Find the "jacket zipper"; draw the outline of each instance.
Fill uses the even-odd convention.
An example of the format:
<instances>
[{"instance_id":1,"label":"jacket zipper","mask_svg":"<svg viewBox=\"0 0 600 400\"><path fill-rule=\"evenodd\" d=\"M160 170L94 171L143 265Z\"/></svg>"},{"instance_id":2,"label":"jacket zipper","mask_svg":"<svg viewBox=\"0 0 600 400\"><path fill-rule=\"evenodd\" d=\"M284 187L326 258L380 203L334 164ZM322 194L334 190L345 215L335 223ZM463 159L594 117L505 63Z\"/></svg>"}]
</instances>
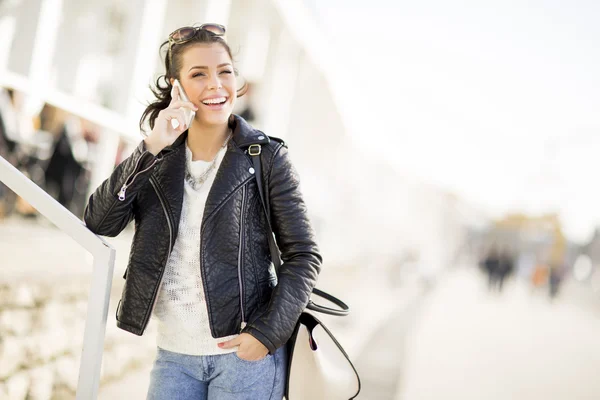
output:
<instances>
[{"instance_id":1,"label":"jacket zipper","mask_svg":"<svg viewBox=\"0 0 600 400\"><path fill-rule=\"evenodd\" d=\"M242 320L241 325L241 329L244 329L246 325L245 311L244 306L244 289L242 275L242 264L244 236L244 220L246 197L246 186L244 185L242 189L242 203L240 215L240 228L238 258L238 274L240 297L241 316Z\"/></svg>"},{"instance_id":2,"label":"jacket zipper","mask_svg":"<svg viewBox=\"0 0 600 400\"><path fill-rule=\"evenodd\" d=\"M135 173L144 154L144 152L137 161L134 169L134 173L130 174L121 188L118 194L119 201L124 201L126 197L126 191L129 186L132 185L136 178L141 174L151 169L160 159L156 158L149 167L139 172Z\"/></svg>"},{"instance_id":3,"label":"jacket zipper","mask_svg":"<svg viewBox=\"0 0 600 400\"><path fill-rule=\"evenodd\" d=\"M169 257L172 250L173 234L173 229L170 217L167 209L166 202L157 186L152 177L151 176L150 181L158 197L164 212L167 221L169 232L169 248L167 258L167 262ZM163 264L163 270L160 277L159 283L155 292L153 295L153 300L151 310L148 316L144 322L143 330L145 330L149 319L153 313L156 305L158 294L162 286L166 264L166 261L164 266Z\"/></svg>"},{"instance_id":4,"label":"jacket zipper","mask_svg":"<svg viewBox=\"0 0 600 400\"><path fill-rule=\"evenodd\" d=\"M203 258L202 254L203 244L204 230L205 224L208 219L205 219L206 215L205 215L201 226L200 243L200 249L199 253L200 261L200 271L202 279L202 282L206 298L207 308L209 311L211 308L210 303L210 299L208 295L209 291L206 282L206 278L205 271L203 265ZM245 326L245 317L243 305L243 295L244 294L240 293L242 308L242 330ZM242 184L243 197L245 197L246 184L250 179ZM209 313L209 322L211 326L211 332L213 332L212 319L210 312ZM240 287L243 292L243 285L240 281ZM244 207L242 207L242 217L243 215L243 211ZM243 199L243 203L245 203L245 199ZM241 276L238 277L241 279ZM213 216L211 215L209 218Z\"/></svg>"}]
</instances>

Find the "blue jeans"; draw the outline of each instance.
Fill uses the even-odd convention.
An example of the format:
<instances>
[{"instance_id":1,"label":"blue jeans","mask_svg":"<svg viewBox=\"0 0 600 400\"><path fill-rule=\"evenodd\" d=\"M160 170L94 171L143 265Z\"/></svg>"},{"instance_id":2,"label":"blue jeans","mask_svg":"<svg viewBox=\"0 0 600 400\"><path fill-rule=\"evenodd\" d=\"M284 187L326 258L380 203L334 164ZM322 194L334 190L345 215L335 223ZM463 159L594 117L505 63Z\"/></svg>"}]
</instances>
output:
<instances>
[{"instance_id":1,"label":"blue jeans","mask_svg":"<svg viewBox=\"0 0 600 400\"><path fill-rule=\"evenodd\" d=\"M286 377L287 355L285 345L272 355L268 355L260 361L248 361L240 359L235 352L221 355L199 356L186 355L167 351L159 348L157 356L151 374L151 380L147 400L279 400L283 399Z\"/></svg>"}]
</instances>

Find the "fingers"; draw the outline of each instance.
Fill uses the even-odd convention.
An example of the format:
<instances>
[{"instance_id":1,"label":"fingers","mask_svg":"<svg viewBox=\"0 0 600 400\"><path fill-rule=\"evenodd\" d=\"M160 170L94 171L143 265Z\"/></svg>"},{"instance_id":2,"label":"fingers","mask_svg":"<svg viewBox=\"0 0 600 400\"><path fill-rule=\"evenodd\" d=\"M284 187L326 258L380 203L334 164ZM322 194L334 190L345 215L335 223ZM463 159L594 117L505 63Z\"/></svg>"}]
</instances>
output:
<instances>
[{"instance_id":1,"label":"fingers","mask_svg":"<svg viewBox=\"0 0 600 400\"><path fill-rule=\"evenodd\" d=\"M166 121L170 122L172 128L178 131L182 132L187 129L186 122L186 118L184 113L182 110L178 109L168 108L160 112L160 117L165 119Z\"/></svg>"},{"instance_id":2,"label":"fingers","mask_svg":"<svg viewBox=\"0 0 600 400\"><path fill-rule=\"evenodd\" d=\"M219 343L218 346L222 349L230 349L239 346L241 343L239 336L235 338L225 342Z\"/></svg>"},{"instance_id":3,"label":"fingers","mask_svg":"<svg viewBox=\"0 0 600 400\"><path fill-rule=\"evenodd\" d=\"M177 86L173 86L171 92L171 98L172 98L171 103L172 105L174 101L175 102L180 100L179 91L178 87Z\"/></svg>"},{"instance_id":4,"label":"fingers","mask_svg":"<svg viewBox=\"0 0 600 400\"><path fill-rule=\"evenodd\" d=\"M198 108L194 103L181 100L176 100L178 101L172 101L169 106L169 108L177 108L175 109L182 108L187 108L197 112Z\"/></svg>"},{"instance_id":5,"label":"fingers","mask_svg":"<svg viewBox=\"0 0 600 400\"><path fill-rule=\"evenodd\" d=\"M224 349L230 349L239 346L237 353L239 358L249 361L257 361L263 359L268 353L268 349L260 342L250 335L245 333L243 333L232 340L218 344L219 348Z\"/></svg>"}]
</instances>

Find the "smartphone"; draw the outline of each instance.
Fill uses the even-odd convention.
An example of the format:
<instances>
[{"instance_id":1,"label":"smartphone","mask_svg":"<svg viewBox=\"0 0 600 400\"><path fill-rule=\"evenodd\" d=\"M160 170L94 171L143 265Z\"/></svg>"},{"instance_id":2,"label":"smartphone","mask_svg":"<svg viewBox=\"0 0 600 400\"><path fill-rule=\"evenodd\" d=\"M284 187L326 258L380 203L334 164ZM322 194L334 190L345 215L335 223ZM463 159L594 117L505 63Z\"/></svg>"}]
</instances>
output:
<instances>
[{"instance_id":1,"label":"smartphone","mask_svg":"<svg viewBox=\"0 0 600 400\"><path fill-rule=\"evenodd\" d=\"M189 128L195 115L195 111L184 107L179 108L183 110L187 127ZM173 86L178 88L179 92L179 96L181 100L188 102L190 101L179 81L175 78ZM179 123L176 119L172 119L171 122L173 129L177 129Z\"/></svg>"}]
</instances>

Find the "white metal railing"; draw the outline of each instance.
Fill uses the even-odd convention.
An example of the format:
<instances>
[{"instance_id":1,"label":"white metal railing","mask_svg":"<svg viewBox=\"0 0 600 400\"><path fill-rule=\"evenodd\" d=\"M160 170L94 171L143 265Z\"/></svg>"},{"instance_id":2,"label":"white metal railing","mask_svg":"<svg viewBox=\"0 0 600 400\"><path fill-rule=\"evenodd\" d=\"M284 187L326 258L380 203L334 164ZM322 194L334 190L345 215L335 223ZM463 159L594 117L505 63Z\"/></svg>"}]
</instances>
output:
<instances>
[{"instance_id":1,"label":"white metal railing","mask_svg":"<svg viewBox=\"0 0 600 400\"><path fill-rule=\"evenodd\" d=\"M96 399L98 393L105 334L115 258L115 249L102 239L86 228L82 221L70 212L3 158L0 156L0 182L2 182L33 206L43 215L92 254L94 259L83 344L79 373L77 392L77 400L83 400Z\"/></svg>"}]
</instances>

